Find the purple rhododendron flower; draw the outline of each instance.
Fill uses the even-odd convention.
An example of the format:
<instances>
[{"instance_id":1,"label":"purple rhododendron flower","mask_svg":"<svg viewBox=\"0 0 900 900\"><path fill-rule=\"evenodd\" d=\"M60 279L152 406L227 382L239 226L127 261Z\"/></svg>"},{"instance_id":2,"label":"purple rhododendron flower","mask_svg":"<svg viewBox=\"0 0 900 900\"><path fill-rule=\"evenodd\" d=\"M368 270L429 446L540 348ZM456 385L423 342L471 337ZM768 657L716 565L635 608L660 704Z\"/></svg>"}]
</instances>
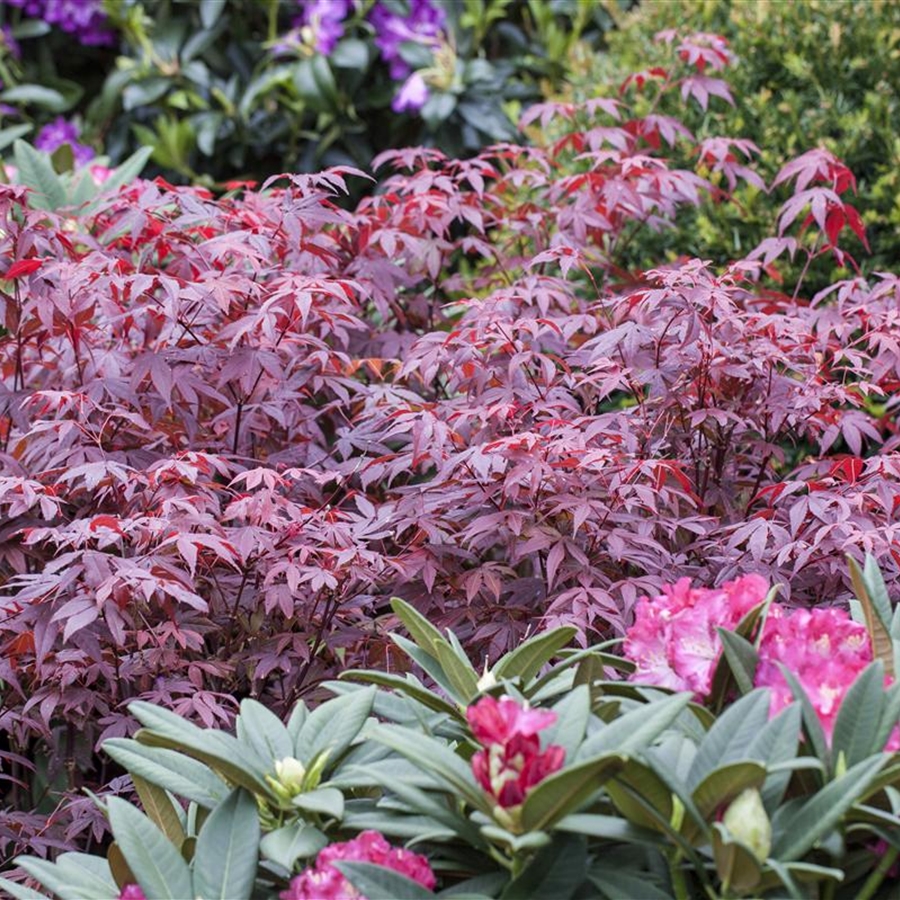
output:
<instances>
[{"instance_id":1,"label":"purple rhododendron flower","mask_svg":"<svg viewBox=\"0 0 900 900\"><path fill-rule=\"evenodd\" d=\"M21 8L27 16L39 18L69 34L76 36L81 44L92 46L107 46L115 44L115 33L106 26L107 18L102 8L101 0L6 0L7 4Z\"/></svg>"},{"instance_id":2,"label":"purple rhododendron flower","mask_svg":"<svg viewBox=\"0 0 900 900\"><path fill-rule=\"evenodd\" d=\"M311 29L312 35L312 43L317 52L327 54L331 52L344 33L343 23L350 13L354 5L353 0L300 0L303 7L302 16L294 24Z\"/></svg>"},{"instance_id":3,"label":"purple rhododendron flower","mask_svg":"<svg viewBox=\"0 0 900 900\"><path fill-rule=\"evenodd\" d=\"M391 78L396 81L408 78L412 71L410 67L402 58L399 51L400 45L405 42L436 45L443 32L446 17L444 11L427 0L409 0L409 14L405 16L396 15L381 3L376 3L369 15L369 20L376 30L375 44L379 48L382 58L388 65Z\"/></svg>"},{"instance_id":4,"label":"purple rhododendron flower","mask_svg":"<svg viewBox=\"0 0 900 900\"><path fill-rule=\"evenodd\" d=\"M418 113L426 102L429 96L428 88L420 73L414 72L406 81L393 99L391 106L393 111L397 113L407 112Z\"/></svg>"},{"instance_id":5,"label":"purple rhododendron flower","mask_svg":"<svg viewBox=\"0 0 900 900\"><path fill-rule=\"evenodd\" d=\"M76 166L83 166L95 157L95 153L91 148L78 142L81 130L73 123L60 116L39 131L34 144L37 149L50 153L54 152L57 148L67 143L71 146Z\"/></svg>"},{"instance_id":6,"label":"purple rhododendron flower","mask_svg":"<svg viewBox=\"0 0 900 900\"><path fill-rule=\"evenodd\" d=\"M21 50L19 44L13 35L12 30L9 26L4 25L0 30L0 41L6 48L11 55L16 59L21 59Z\"/></svg>"}]
</instances>

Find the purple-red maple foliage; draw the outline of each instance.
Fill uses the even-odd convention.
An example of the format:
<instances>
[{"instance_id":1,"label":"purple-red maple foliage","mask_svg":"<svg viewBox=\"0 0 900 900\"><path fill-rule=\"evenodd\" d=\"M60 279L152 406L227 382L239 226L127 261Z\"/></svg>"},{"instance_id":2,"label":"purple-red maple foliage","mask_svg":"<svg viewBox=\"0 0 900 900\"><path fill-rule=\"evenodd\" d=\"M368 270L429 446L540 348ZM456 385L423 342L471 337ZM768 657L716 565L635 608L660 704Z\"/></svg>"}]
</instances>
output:
<instances>
[{"instance_id":1,"label":"purple-red maple foliage","mask_svg":"<svg viewBox=\"0 0 900 900\"><path fill-rule=\"evenodd\" d=\"M31 210L23 188L0 186L0 581L0 678L5 684L0 729L8 735L9 794L21 808L0 822L7 853L38 827L23 798L39 745L70 788L106 780L91 752L101 738L127 732L126 701L161 701L209 723L230 718L240 697L257 696L279 712L345 663L392 666L386 599L396 593L491 656L545 624L575 623L585 641L625 631L635 599L683 576L710 586L752 572L785 584L794 603L832 602L846 594L844 554L874 553L889 578L898 570L900 463L890 398L900 385L900 281L892 275L840 283L811 300L762 285L781 253L838 254L842 229L862 230L846 198L853 176L825 151L813 151L784 169L775 185L795 182L780 219L781 234L721 272L696 259L626 271L620 261L636 230L671 225L684 205L725 201L738 180L761 184L749 140L696 139L679 121L656 114L641 92L651 84L705 106L729 97L725 82L710 76L730 60L722 41L705 34L677 45L674 67L635 75L620 91L581 105L545 104L526 114L556 136L524 146L500 145L462 162L422 148L383 154L374 167L394 167L377 193L347 212L335 201L352 169L289 177L216 199L203 190L141 181L75 215ZM699 172L671 167L665 154L676 144L694 149ZM68 836L96 823L86 802Z\"/></svg>"}]
</instances>

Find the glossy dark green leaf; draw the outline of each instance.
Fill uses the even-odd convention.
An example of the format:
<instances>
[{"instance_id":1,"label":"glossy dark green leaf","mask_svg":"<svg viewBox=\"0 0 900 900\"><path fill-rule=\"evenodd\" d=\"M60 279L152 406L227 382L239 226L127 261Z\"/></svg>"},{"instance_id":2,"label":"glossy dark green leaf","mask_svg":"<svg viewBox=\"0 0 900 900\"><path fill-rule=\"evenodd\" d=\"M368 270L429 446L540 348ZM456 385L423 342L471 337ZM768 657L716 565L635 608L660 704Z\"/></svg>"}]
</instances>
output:
<instances>
[{"instance_id":1,"label":"glossy dark green leaf","mask_svg":"<svg viewBox=\"0 0 900 900\"><path fill-rule=\"evenodd\" d=\"M118 890L105 859L81 853L63 853L55 862L31 857L17 857L14 862L46 888L58 896L59 900L107 900L118 896Z\"/></svg>"},{"instance_id":2,"label":"glossy dark green leaf","mask_svg":"<svg viewBox=\"0 0 900 900\"><path fill-rule=\"evenodd\" d=\"M881 660L876 660L860 673L848 690L839 708L832 737L832 755L836 760L839 754L843 753L846 765L850 767L884 749L884 743L876 747L876 740L879 736L885 695L884 683L885 667Z\"/></svg>"},{"instance_id":3,"label":"glossy dark green leaf","mask_svg":"<svg viewBox=\"0 0 900 900\"><path fill-rule=\"evenodd\" d=\"M557 900L569 900L583 884L587 875L587 842L582 836L571 834L557 834L551 843L536 854L521 874L511 881L500 896L502 900L524 900L528 898L553 898Z\"/></svg>"},{"instance_id":4,"label":"glossy dark green leaf","mask_svg":"<svg viewBox=\"0 0 900 900\"><path fill-rule=\"evenodd\" d=\"M492 670L498 678L521 678L524 684L530 682L546 664L556 656L560 650L570 644L577 630L571 626L564 626L550 630L526 640L523 644L500 659Z\"/></svg>"},{"instance_id":5,"label":"glossy dark green leaf","mask_svg":"<svg viewBox=\"0 0 900 900\"><path fill-rule=\"evenodd\" d=\"M298 735L294 754L306 765L320 752L327 751L333 763L356 739L370 714L376 690L372 687L329 700L316 708L306 719Z\"/></svg>"}]
</instances>

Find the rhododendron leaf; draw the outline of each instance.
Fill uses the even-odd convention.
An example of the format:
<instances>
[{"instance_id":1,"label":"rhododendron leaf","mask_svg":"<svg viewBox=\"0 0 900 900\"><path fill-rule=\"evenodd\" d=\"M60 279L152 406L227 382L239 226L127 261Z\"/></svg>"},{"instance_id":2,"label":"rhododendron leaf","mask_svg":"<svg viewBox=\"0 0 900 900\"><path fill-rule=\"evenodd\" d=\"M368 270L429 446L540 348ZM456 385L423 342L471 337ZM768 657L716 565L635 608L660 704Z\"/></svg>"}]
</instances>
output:
<instances>
[{"instance_id":1,"label":"rhododendron leaf","mask_svg":"<svg viewBox=\"0 0 900 900\"><path fill-rule=\"evenodd\" d=\"M116 884L120 889L129 884L135 884L137 880L127 863L121 850L116 842L112 840L106 853L106 857L112 875Z\"/></svg>"},{"instance_id":2,"label":"rhododendron leaf","mask_svg":"<svg viewBox=\"0 0 900 900\"><path fill-rule=\"evenodd\" d=\"M132 739L109 739L103 743L103 750L130 773L136 775L177 795L194 801L206 808L212 808L228 795L228 786L206 764L173 750L146 746Z\"/></svg>"},{"instance_id":3,"label":"rhododendron leaf","mask_svg":"<svg viewBox=\"0 0 900 900\"><path fill-rule=\"evenodd\" d=\"M339 821L344 815L344 797L340 790L330 787L325 787L302 793L292 798L292 806L305 811L326 815Z\"/></svg>"},{"instance_id":4,"label":"rhododendron leaf","mask_svg":"<svg viewBox=\"0 0 900 900\"><path fill-rule=\"evenodd\" d=\"M818 715L802 685L793 673L784 664L779 662L778 666L792 692L795 699L801 705L803 730L810 743L814 755L824 762L829 758L827 741Z\"/></svg>"},{"instance_id":5,"label":"rhododendron leaf","mask_svg":"<svg viewBox=\"0 0 900 900\"><path fill-rule=\"evenodd\" d=\"M891 677L895 677L894 644L891 634L893 614L883 579L874 558L867 554L864 569L860 569L857 561L848 555L847 561L855 594L862 608L872 647L873 656L883 662L887 672Z\"/></svg>"},{"instance_id":6,"label":"rhododendron leaf","mask_svg":"<svg viewBox=\"0 0 900 900\"><path fill-rule=\"evenodd\" d=\"M332 863L345 877L358 892L369 900L426 900L435 896L432 892L417 882L389 868L366 862L340 860Z\"/></svg>"},{"instance_id":7,"label":"rhododendron leaf","mask_svg":"<svg viewBox=\"0 0 900 900\"><path fill-rule=\"evenodd\" d=\"M595 887L602 892L602 896L608 900L634 900L639 897L643 900L671 900L672 894L653 882L647 880L649 876L643 874L639 875L596 864L588 871L588 878Z\"/></svg>"},{"instance_id":8,"label":"rhododendron leaf","mask_svg":"<svg viewBox=\"0 0 900 900\"><path fill-rule=\"evenodd\" d=\"M263 857L276 863L291 871L298 859L308 859L314 856L323 848L328 845L328 838L317 828L305 821L298 821L277 829L263 836L260 845L260 850Z\"/></svg>"},{"instance_id":9,"label":"rhododendron leaf","mask_svg":"<svg viewBox=\"0 0 900 900\"><path fill-rule=\"evenodd\" d=\"M612 777L622 770L626 762L626 756L611 753L570 765L544 779L527 793L521 812L522 825L528 831L546 830L553 827L558 820L581 807Z\"/></svg>"},{"instance_id":10,"label":"rhododendron leaf","mask_svg":"<svg viewBox=\"0 0 900 900\"><path fill-rule=\"evenodd\" d=\"M119 846L129 867L148 897L157 900L179 900L194 896L190 869L179 852L152 821L128 803L118 797L111 797L108 802L109 819L114 838Z\"/></svg>"},{"instance_id":11,"label":"rhododendron leaf","mask_svg":"<svg viewBox=\"0 0 900 900\"><path fill-rule=\"evenodd\" d=\"M403 727L379 724L371 727L367 732L367 737L390 747L413 762L417 767L428 773L475 808L490 814L492 805L475 783L469 768L461 758L442 742L425 736Z\"/></svg>"},{"instance_id":12,"label":"rhododendron leaf","mask_svg":"<svg viewBox=\"0 0 900 900\"><path fill-rule=\"evenodd\" d=\"M15 900L52 900L49 896L41 893L25 885L0 877L0 888L4 889Z\"/></svg>"},{"instance_id":13,"label":"rhododendron leaf","mask_svg":"<svg viewBox=\"0 0 900 900\"><path fill-rule=\"evenodd\" d=\"M293 746L292 755L296 752L296 742L308 715L309 711L304 701L301 700L296 703L291 712L286 725L287 730L291 738Z\"/></svg>"},{"instance_id":14,"label":"rhododendron leaf","mask_svg":"<svg viewBox=\"0 0 900 900\"><path fill-rule=\"evenodd\" d=\"M35 149L23 140L19 139L13 142L13 155L21 183L25 184L34 191L29 198L30 205L37 209L56 210L65 206L67 199L65 186L61 177L54 171L52 163L46 154Z\"/></svg>"},{"instance_id":15,"label":"rhododendron leaf","mask_svg":"<svg viewBox=\"0 0 900 900\"><path fill-rule=\"evenodd\" d=\"M664 842L657 831L640 827L621 817L592 813L573 813L561 819L556 826L556 831L568 831L622 843L644 844L650 846L664 846Z\"/></svg>"},{"instance_id":16,"label":"rhododendron leaf","mask_svg":"<svg viewBox=\"0 0 900 900\"><path fill-rule=\"evenodd\" d=\"M722 647L722 653L715 667L710 693L709 704L716 709L721 708L726 702L729 694L735 686L743 694L749 693L753 688L753 680L759 659L758 654L752 643L739 634L720 627L716 628Z\"/></svg>"},{"instance_id":17,"label":"rhododendron leaf","mask_svg":"<svg viewBox=\"0 0 900 900\"><path fill-rule=\"evenodd\" d=\"M762 876L761 866L753 852L742 843L735 840L721 823L715 821L712 828L712 847L717 873L723 884L723 890L726 894L732 889L740 893L748 892L758 885Z\"/></svg>"},{"instance_id":18,"label":"rhododendron leaf","mask_svg":"<svg viewBox=\"0 0 900 900\"><path fill-rule=\"evenodd\" d=\"M460 837L469 845L486 851L487 847L479 829L467 818L463 816L449 803L413 784L411 779L401 774L395 778L382 770L378 770L375 774L380 785L398 798L412 810L441 824Z\"/></svg>"},{"instance_id":19,"label":"rhododendron leaf","mask_svg":"<svg viewBox=\"0 0 900 900\"><path fill-rule=\"evenodd\" d=\"M563 747L566 752L566 758L570 759L574 756L583 739L591 714L590 693L586 685L579 685L552 707L557 716L556 722L549 726L543 734L543 746L554 744Z\"/></svg>"},{"instance_id":20,"label":"rhododendron leaf","mask_svg":"<svg viewBox=\"0 0 900 900\"><path fill-rule=\"evenodd\" d=\"M838 712L832 737L832 754L835 759L842 752L849 767L884 749L884 741L880 746L876 746L881 724L885 698L884 681L884 664L879 660L875 660L858 675L845 694Z\"/></svg>"},{"instance_id":21,"label":"rhododendron leaf","mask_svg":"<svg viewBox=\"0 0 900 900\"><path fill-rule=\"evenodd\" d=\"M700 814L708 821L719 807L729 803L745 790L749 788L760 788L766 779L766 768L756 762L735 762L726 764L707 775L693 791L692 798ZM686 820L682 832L687 840L694 844L702 835L706 842L709 836L691 820Z\"/></svg>"},{"instance_id":22,"label":"rhododendron leaf","mask_svg":"<svg viewBox=\"0 0 900 900\"><path fill-rule=\"evenodd\" d=\"M461 706L466 706L479 695L478 682L478 676L466 658L461 656L460 652L448 644L438 644L435 648L438 661L452 689L452 695Z\"/></svg>"},{"instance_id":23,"label":"rhododendron leaf","mask_svg":"<svg viewBox=\"0 0 900 900\"><path fill-rule=\"evenodd\" d=\"M757 759L765 762L766 758L749 755L749 748L766 727L769 717L770 697L768 691L760 689L746 695L726 709L718 718L699 744L698 751L686 780L688 787L693 791L708 776L721 766L739 761Z\"/></svg>"},{"instance_id":24,"label":"rhododendron leaf","mask_svg":"<svg viewBox=\"0 0 900 900\"><path fill-rule=\"evenodd\" d=\"M341 673L339 677L347 680L371 683L390 688L400 693L405 694L432 710L448 714L457 718L462 718L459 708L449 703L441 697L424 687L419 680L410 675L400 676L371 670L351 669Z\"/></svg>"},{"instance_id":25,"label":"rhododendron leaf","mask_svg":"<svg viewBox=\"0 0 900 900\"><path fill-rule=\"evenodd\" d=\"M417 645L428 654L435 656L435 647L439 644L447 644L446 640L439 630L434 626L410 604L398 597L392 597L391 602L391 608L406 628Z\"/></svg>"},{"instance_id":26,"label":"rhododendron leaf","mask_svg":"<svg viewBox=\"0 0 900 900\"><path fill-rule=\"evenodd\" d=\"M889 758L886 754L878 754L851 767L841 776L828 783L812 797L797 805L781 808L773 818L773 844L772 857L782 861L796 860L804 855L838 824L848 810L865 795L867 790Z\"/></svg>"},{"instance_id":27,"label":"rhododendron leaf","mask_svg":"<svg viewBox=\"0 0 900 900\"><path fill-rule=\"evenodd\" d=\"M881 721L874 740L875 752L885 748L889 738L900 721L900 683L896 682L884 689Z\"/></svg>"},{"instance_id":28,"label":"rhododendron leaf","mask_svg":"<svg viewBox=\"0 0 900 900\"><path fill-rule=\"evenodd\" d=\"M571 642L578 629L570 626L563 626L532 637L520 646L500 659L492 670L497 678L514 678L519 677L526 686L537 675L541 668L557 655L560 650Z\"/></svg>"},{"instance_id":29,"label":"rhododendron leaf","mask_svg":"<svg viewBox=\"0 0 900 900\"><path fill-rule=\"evenodd\" d=\"M579 758L584 759L610 752L629 753L639 750L651 742L678 718L691 701L691 695L683 693L644 704L626 713L588 737L579 748Z\"/></svg>"},{"instance_id":30,"label":"rhododendron leaf","mask_svg":"<svg viewBox=\"0 0 900 900\"><path fill-rule=\"evenodd\" d=\"M521 898L557 898L567 900L575 895L586 879L588 859L586 841L582 835L568 834L555 834L551 843L539 850L521 873L509 883L500 895L501 900L517 900Z\"/></svg>"},{"instance_id":31,"label":"rhododendron leaf","mask_svg":"<svg viewBox=\"0 0 900 900\"><path fill-rule=\"evenodd\" d=\"M184 826L182 820L183 810L175 806L164 788L145 780L135 773L131 772L133 786L137 792L145 812L175 846L179 849L185 837Z\"/></svg>"},{"instance_id":32,"label":"rhododendron leaf","mask_svg":"<svg viewBox=\"0 0 900 900\"><path fill-rule=\"evenodd\" d=\"M436 656L423 650L413 642L397 634L390 634L390 639L398 646L416 663L442 688L452 697L455 692L451 682ZM446 652L451 652L448 647Z\"/></svg>"},{"instance_id":33,"label":"rhododendron leaf","mask_svg":"<svg viewBox=\"0 0 900 900\"><path fill-rule=\"evenodd\" d=\"M262 760L278 760L294 756L294 744L288 731L280 719L260 703L250 698L241 700L240 711L235 723L236 733L239 740L250 748L255 755Z\"/></svg>"},{"instance_id":34,"label":"rhododendron leaf","mask_svg":"<svg viewBox=\"0 0 900 900\"><path fill-rule=\"evenodd\" d=\"M257 870L261 832L257 805L252 795L238 787L209 815L199 832L192 864L195 896L210 900L249 900L253 890Z\"/></svg>"},{"instance_id":35,"label":"rhododendron leaf","mask_svg":"<svg viewBox=\"0 0 900 900\"><path fill-rule=\"evenodd\" d=\"M779 805L790 780L790 770L777 774L773 773L773 767L796 758L800 735L802 712L800 705L795 703L788 706L768 722L757 734L746 748L746 758L763 760L770 774L760 792L766 809L772 810Z\"/></svg>"},{"instance_id":36,"label":"rhododendron leaf","mask_svg":"<svg viewBox=\"0 0 900 900\"><path fill-rule=\"evenodd\" d=\"M336 761L358 736L371 712L376 690L372 687L328 700L316 708L307 718L298 736L296 746L296 757L307 766L319 752L328 750L332 761Z\"/></svg>"},{"instance_id":37,"label":"rhododendron leaf","mask_svg":"<svg viewBox=\"0 0 900 900\"><path fill-rule=\"evenodd\" d=\"M56 859L55 863L31 857L18 857L13 861L41 884L58 896L62 900L97 900L97 898L112 898L118 896L118 889L105 859L81 853L63 853Z\"/></svg>"},{"instance_id":38,"label":"rhododendron leaf","mask_svg":"<svg viewBox=\"0 0 900 900\"><path fill-rule=\"evenodd\" d=\"M173 727L168 717L161 717L151 726L140 729L135 736L135 740L148 746L177 750L208 765L233 784L245 787L252 793L269 794L269 789L265 779L266 771L257 757L248 755L236 738L221 732L201 729L175 716L186 728ZM154 717L148 714L143 720L153 722Z\"/></svg>"}]
</instances>

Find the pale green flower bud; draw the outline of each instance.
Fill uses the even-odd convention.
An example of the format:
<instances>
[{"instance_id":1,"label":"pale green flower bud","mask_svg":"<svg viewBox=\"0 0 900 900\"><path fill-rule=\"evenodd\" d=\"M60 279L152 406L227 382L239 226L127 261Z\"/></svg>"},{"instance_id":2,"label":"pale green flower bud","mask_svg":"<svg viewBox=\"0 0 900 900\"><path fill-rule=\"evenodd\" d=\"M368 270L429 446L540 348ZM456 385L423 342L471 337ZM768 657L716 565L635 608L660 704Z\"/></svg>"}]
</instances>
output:
<instances>
[{"instance_id":1,"label":"pale green flower bud","mask_svg":"<svg viewBox=\"0 0 900 900\"><path fill-rule=\"evenodd\" d=\"M287 796L293 797L303 792L304 788L304 780L307 774L306 769L300 761L292 757L286 757L275 762L275 770L277 783Z\"/></svg>"},{"instance_id":2,"label":"pale green flower bud","mask_svg":"<svg viewBox=\"0 0 900 900\"><path fill-rule=\"evenodd\" d=\"M754 787L743 791L729 806L723 817L723 824L733 837L752 851L758 861L763 862L768 858L772 843L772 827L763 805L760 793Z\"/></svg>"}]
</instances>

